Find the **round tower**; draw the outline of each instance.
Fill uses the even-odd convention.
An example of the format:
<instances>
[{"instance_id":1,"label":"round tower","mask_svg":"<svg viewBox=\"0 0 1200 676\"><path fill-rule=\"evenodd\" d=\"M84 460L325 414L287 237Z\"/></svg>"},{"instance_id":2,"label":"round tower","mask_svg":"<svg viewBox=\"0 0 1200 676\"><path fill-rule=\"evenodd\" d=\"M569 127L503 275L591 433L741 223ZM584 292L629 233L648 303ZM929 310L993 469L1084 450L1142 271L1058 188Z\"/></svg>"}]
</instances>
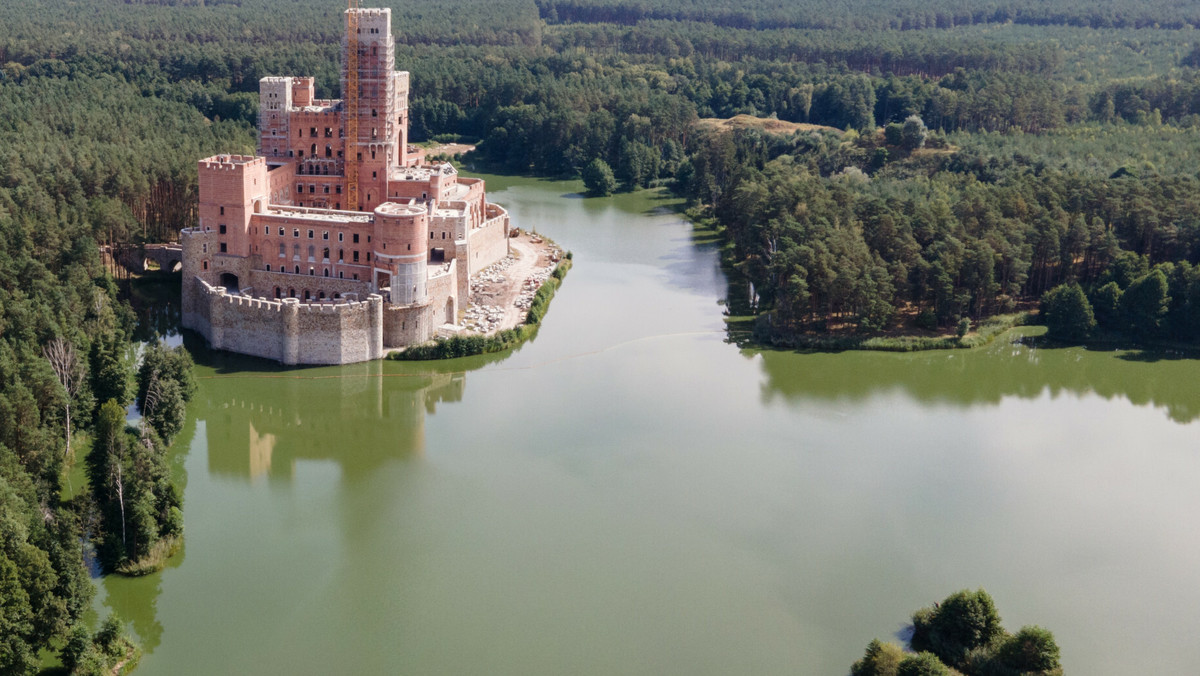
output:
<instances>
[{"instance_id":1,"label":"round tower","mask_svg":"<svg viewBox=\"0 0 1200 676\"><path fill-rule=\"evenodd\" d=\"M375 208L375 235L374 250L376 281L382 279L381 274L385 274L390 283L392 304L397 305L421 304L427 302L428 214L423 206L399 204L388 202Z\"/></svg>"}]
</instances>

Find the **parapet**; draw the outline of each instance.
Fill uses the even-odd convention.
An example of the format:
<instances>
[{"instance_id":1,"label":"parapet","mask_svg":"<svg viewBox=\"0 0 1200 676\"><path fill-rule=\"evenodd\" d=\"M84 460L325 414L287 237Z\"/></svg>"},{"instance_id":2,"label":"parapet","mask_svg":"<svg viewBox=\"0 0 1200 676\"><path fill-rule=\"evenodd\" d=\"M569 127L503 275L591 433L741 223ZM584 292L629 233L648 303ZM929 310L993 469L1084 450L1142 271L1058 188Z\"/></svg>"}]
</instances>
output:
<instances>
[{"instance_id":1,"label":"parapet","mask_svg":"<svg viewBox=\"0 0 1200 676\"><path fill-rule=\"evenodd\" d=\"M255 165L261 165L265 166L267 158L249 155L245 155L223 154L224 155L216 155L205 158L199 161L199 165L201 169L217 170L234 170L240 167L249 167Z\"/></svg>"}]
</instances>

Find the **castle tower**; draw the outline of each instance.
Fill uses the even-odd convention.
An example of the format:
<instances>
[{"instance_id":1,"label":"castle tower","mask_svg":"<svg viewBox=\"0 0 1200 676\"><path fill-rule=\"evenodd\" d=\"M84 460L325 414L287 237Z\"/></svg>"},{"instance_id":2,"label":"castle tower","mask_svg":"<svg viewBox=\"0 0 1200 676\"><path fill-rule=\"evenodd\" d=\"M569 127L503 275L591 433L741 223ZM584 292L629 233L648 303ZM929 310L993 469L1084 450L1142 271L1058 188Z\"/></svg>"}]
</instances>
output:
<instances>
[{"instance_id":1,"label":"castle tower","mask_svg":"<svg viewBox=\"0 0 1200 676\"><path fill-rule=\"evenodd\" d=\"M288 156L290 132L290 110L293 106L292 91L293 77L267 77L260 80L260 101L258 117L259 140L257 154L269 159L267 161L284 162Z\"/></svg>"},{"instance_id":2,"label":"castle tower","mask_svg":"<svg viewBox=\"0 0 1200 676\"><path fill-rule=\"evenodd\" d=\"M236 155L217 155L200 161L198 165L199 207L199 225L201 230L217 232L217 254L246 257L251 254L250 223L253 214L265 210L268 200L269 185L265 158Z\"/></svg>"},{"instance_id":3,"label":"castle tower","mask_svg":"<svg viewBox=\"0 0 1200 676\"><path fill-rule=\"evenodd\" d=\"M401 161L399 140L407 135L399 130L408 120L397 112L397 101L407 102L407 87L402 98L397 95L397 86L407 85L406 78L399 78L393 71L395 61L390 9L347 9L346 14L346 37L343 41L342 84L344 111L343 130L351 128L345 123L351 115L357 119L357 139L346 138L346 163L358 163L358 204L346 205L349 209L372 211L387 199L388 169ZM350 33L353 29L357 45L357 97L350 90Z\"/></svg>"}]
</instances>

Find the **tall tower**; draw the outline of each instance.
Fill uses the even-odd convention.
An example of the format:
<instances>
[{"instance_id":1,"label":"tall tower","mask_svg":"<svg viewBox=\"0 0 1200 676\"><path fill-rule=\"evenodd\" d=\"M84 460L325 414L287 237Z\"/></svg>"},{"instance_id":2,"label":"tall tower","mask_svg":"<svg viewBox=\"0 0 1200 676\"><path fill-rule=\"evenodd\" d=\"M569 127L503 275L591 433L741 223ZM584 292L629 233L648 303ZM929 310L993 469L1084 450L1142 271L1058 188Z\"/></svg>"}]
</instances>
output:
<instances>
[{"instance_id":1,"label":"tall tower","mask_svg":"<svg viewBox=\"0 0 1200 676\"><path fill-rule=\"evenodd\" d=\"M346 37L343 42L343 67L341 80L343 93L343 132L346 136L347 196L357 196L346 208L363 211L373 211L375 207L386 201L388 170L401 162L399 140L403 135L399 127L407 121L397 111L397 86L403 81L393 72L395 59L390 9L371 9L351 8L346 11Z\"/></svg>"}]
</instances>

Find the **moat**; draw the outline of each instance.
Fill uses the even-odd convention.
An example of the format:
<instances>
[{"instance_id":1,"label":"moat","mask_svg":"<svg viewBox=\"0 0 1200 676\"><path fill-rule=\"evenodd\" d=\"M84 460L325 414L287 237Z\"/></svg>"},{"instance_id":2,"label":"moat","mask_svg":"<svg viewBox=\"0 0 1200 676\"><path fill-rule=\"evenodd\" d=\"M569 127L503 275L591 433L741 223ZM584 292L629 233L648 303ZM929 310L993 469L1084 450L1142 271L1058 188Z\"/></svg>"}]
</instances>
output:
<instances>
[{"instance_id":1,"label":"moat","mask_svg":"<svg viewBox=\"0 0 1200 676\"><path fill-rule=\"evenodd\" d=\"M234 354L198 353L201 386L177 445L176 464L185 485L186 549L163 572L143 578L105 578L97 602L129 619L145 652L138 673L844 674L871 638L891 639L913 610L961 588L984 587L995 597L1008 627L1037 623L1054 630L1070 674L1193 673L1200 671L1200 649L1188 631L1200 623L1200 548L1190 516L1200 511L1200 361L1138 352L1032 348L1004 339L976 352L811 354L747 351L729 342L722 314L727 287L714 244L705 243L655 192L580 200L578 183L486 176L490 194L522 226L547 235L575 253L575 265L534 341L514 353L430 363L384 362L293 370Z\"/></svg>"}]
</instances>

